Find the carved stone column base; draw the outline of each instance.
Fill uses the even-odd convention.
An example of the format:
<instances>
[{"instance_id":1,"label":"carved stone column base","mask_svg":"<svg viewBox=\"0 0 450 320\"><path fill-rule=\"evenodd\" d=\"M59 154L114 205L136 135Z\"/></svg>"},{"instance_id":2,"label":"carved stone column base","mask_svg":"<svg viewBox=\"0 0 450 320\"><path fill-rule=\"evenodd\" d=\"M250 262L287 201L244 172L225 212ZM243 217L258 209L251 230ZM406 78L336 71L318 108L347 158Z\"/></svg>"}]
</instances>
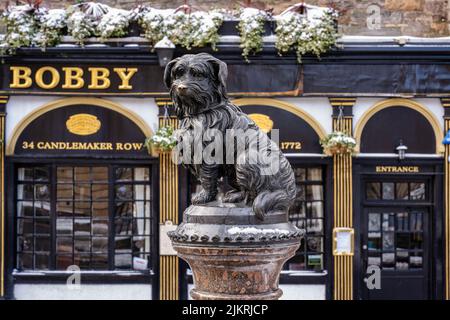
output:
<instances>
[{"instance_id":1,"label":"carved stone column base","mask_svg":"<svg viewBox=\"0 0 450 320\"><path fill-rule=\"evenodd\" d=\"M198 300L275 300L281 297L282 293L278 286L280 271L285 261L294 255L299 246L298 243L271 245L260 247L208 247L184 245L175 245L174 247L180 257L190 265L193 275L195 288L191 292L192 298Z\"/></svg>"},{"instance_id":2,"label":"carved stone column base","mask_svg":"<svg viewBox=\"0 0 450 320\"><path fill-rule=\"evenodd\" d=\"M173 247L177 252L178 256L188 263L193 273L194 283L194 288L191 292L192 298L200 300L274 300L281 297L282 291L278 288L280 272L284 263L294 255L300 244L304 231L297 228L287 221L287 214L282 212L275 213L265 217L264 221L257 220L251 208L244 206L213 203L202 206L191 206L184 213L184 222L173 232L169 232Z\"/></svg>"}]
</instances>

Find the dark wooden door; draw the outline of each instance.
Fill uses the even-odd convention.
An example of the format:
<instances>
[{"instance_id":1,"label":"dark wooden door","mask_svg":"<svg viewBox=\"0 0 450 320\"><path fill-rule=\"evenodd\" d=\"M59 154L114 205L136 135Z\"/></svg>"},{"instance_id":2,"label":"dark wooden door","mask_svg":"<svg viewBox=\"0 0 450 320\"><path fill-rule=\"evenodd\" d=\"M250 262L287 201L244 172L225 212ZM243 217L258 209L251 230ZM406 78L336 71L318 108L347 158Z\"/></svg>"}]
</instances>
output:
<instances>
[{"instance_id":1,"label":"dark wooden door","mask_svg":"<svg viewBox=\"0 0 450 320\"><path fill-rule=\"evenodd\" d=\"M404 181L381 180L365 182L365 194L366 198L362 212L362 243L361 257L364 270L371 268L371 275L380 274L379 288L374 287L376 280L366 275L362 285L363 299L388 299L415 300L430 299L430 251L431 230L430 225L432 208L427 202L427 198L430 193L431 184L427 180ZM374 185L379 185L380 193L376 190L373 194ZM372 288L368 285L368 281L372 283Z\"/></svg>"}]
</instances>

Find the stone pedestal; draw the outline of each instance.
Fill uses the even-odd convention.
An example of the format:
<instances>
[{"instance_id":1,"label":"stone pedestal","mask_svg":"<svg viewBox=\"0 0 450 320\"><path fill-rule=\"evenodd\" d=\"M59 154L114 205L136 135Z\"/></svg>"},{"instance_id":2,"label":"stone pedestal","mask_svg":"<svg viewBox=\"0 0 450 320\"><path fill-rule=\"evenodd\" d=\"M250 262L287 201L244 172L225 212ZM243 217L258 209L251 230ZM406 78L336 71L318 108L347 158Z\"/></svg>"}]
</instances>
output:
<instances>
[{"instance_id":1,"label":"stone pedestal","mask_svg":"<svg viewBox=\"0 0 450 320\"><path fill-rule=\"evenodd\" d=\"M259 221L249 207L230 204L210 203L202 206L191 206L184 213L183 223L173 232L168 233L174 248L180 257L188 263L192 269L194 280L194 288L191 292L192 298L200 300L269 300L281 298L282 292L278 287L279 277L283 264L294 255L299 246L304 232L289 223L285 212L274 213L265 217L264 221Z\"/></svg>"}]
</instances>

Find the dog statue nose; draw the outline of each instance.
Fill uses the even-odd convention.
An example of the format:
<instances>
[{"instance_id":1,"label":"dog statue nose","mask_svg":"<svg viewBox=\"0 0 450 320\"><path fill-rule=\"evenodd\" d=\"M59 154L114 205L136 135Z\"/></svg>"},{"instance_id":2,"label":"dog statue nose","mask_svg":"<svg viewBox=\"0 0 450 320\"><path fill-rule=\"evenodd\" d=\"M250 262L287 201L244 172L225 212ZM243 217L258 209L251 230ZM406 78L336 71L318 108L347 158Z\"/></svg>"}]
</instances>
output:
<instances>
[{"instance_id":1,"label":"dog statue nose","mask_svg":"<svg viewBox=\"0 0 450 320\"><path fill-rule=\"evenodd\" d=\"M187 87L187 86L180 84L182 85L178 85L177 88L177 89L179 92L183 92L186 91Z\"/></svg>"}]
</instances>

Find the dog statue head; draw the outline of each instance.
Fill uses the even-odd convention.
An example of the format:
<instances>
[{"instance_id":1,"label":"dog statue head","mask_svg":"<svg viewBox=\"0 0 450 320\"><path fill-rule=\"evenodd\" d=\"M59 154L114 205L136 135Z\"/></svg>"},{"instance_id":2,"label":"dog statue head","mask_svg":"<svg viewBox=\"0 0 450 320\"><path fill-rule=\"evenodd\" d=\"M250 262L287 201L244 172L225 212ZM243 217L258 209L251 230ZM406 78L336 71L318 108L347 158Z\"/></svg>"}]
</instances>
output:
<instances>
[{"instance_id":1,"label":"dog statue head","mask_svg":"<svg viewBox=\"0 0 450 320\"><path fill-rule=\"evenodd\" d=\"M181 118L198 114L222 104L228 100L225 85L228 72L226 64L207 53L194 54L188 54L171 61L166 67L164 75L164 81L166 85L170 90L171 97L174 102L177 116Z\"/></svg>"}]
</instances>

